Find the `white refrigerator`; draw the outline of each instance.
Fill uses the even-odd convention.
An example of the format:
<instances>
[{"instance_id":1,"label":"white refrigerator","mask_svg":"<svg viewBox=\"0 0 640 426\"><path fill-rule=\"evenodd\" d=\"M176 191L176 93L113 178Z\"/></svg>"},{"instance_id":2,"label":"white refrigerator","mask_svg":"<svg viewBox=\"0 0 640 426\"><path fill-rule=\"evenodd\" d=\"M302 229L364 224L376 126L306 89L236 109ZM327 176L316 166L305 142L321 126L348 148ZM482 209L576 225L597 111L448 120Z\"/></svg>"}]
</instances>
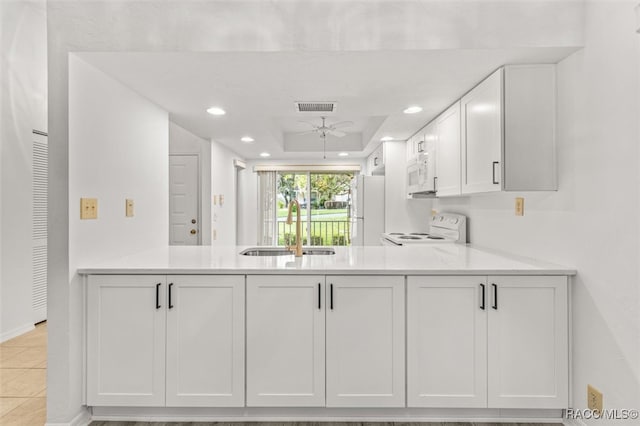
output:
<instances>
[{"instance_id":1,"label":"white refrigerator","mask_svg":"<svg viewBox=\"0 0 640 426\"><path fill-rule=\"evenodd\" d=\"M384 176L370 176L356 175L352 181L351 186L351 202L350 209L351 231L351 244L355 246L361 246L380 245L380 239L381 235L384 231L384 215L385 207L384 203L385 195Z\"/></svg>"}]
</instances>

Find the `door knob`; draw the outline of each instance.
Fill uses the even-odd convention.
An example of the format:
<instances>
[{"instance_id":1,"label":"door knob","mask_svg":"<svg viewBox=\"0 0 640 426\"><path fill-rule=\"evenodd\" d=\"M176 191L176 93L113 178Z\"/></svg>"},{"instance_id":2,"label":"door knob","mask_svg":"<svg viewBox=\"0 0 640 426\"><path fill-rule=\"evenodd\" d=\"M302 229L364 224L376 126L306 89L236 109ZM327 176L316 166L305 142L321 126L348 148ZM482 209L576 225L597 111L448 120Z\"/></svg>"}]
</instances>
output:
<instances>
[{"instance_id":1,"label":"door knob","mask_svg":"<svg viewBox=\"0 0 640 426\"><path fill-rule=\"evenodd\" d=\"M194 235L198 232L194 229L191 229L190 233L193 235Z\"/></svg>"},{"instance_id":2,"label":"door knob","mask_svg":"<svg viewBox=\"0 0 640 426\"><path fill-rule=\"evenodd\" d=\"M192 219L191 222L192 224L196 224L196 219Z\"/></svg>"}]
</instances>

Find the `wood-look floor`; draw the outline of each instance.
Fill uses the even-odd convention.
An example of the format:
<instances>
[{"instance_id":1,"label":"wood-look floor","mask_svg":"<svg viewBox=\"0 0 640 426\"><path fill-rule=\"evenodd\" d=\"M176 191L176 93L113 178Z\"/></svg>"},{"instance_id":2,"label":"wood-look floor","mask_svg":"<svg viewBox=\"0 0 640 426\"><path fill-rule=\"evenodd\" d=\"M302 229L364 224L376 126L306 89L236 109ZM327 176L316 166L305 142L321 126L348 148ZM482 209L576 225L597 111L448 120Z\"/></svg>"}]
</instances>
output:
<instances>
[{"instance_id":1,"label":"wood-look floor","mask_svg":"<svg viewBox=\"0 0 640 426\"><path fill-rule=\"evenodd\" d=\"M47 328L46 323L42 323L32 331L0 344L0 426L40 426L46 423L46 378L47 356Z\"/></svg>"}]
</instances>

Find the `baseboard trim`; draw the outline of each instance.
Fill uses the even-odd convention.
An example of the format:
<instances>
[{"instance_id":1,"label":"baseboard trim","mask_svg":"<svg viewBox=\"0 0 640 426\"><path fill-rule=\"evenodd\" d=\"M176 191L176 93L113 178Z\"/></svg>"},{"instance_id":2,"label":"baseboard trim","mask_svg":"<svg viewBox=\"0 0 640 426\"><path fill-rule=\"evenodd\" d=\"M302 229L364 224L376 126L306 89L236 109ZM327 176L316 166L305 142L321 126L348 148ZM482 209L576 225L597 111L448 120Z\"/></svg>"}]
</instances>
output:
<instances>
[{"instance_id":1,"label":"baseboard trim","mask_svg":"<svg viewBox=\"0 0 640 426\"><path fill-rule=\"evenodd\" d=\"M92 420L91 415L89 411L90 410L85 407L80 411L73 419L68 422L49 422L45 423L45 426L86 426L90 424Z\"/></svg>"},{"instance_id":2,"label":"baseboard trim","mask_svg":"<svg viewBox=\"0 0 640 426\"><path fill-rule=\"evenodd\" d=\"M564 419L563 421L563 425L568 426L588 426L582 420L578 419Z\"/></svg>"},{"instance_id":3,"label":"baseboard trim","mask_svg":"<svg viewBox=\"0 0 640 426\"><path fill-rule=\"evenodd\" d=\"M2 343L13 338L17 337L34 329L35 329L35 325L31 323L26 324L0 334L0 343Z\"/></svg>"}]
</instances>

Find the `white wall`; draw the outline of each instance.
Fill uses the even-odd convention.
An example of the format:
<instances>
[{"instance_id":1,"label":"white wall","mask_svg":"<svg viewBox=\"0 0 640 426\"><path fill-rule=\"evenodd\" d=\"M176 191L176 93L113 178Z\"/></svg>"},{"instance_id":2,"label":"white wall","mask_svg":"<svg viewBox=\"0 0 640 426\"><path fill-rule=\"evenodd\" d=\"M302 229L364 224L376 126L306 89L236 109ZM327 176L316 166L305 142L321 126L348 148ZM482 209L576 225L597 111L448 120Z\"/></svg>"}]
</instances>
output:
<instances>
[{"instance_id":1,"label":"white wall","mask_svg":"<svg viewBox=\"0 0 640 426\"><path fill-rule=\"evenodd\" d=\"M201 209L200 214L201 225L200 223L201 241L201 245L211 245L211 169L211 143L208 141L197 136L185 129L170 121L169 126L169 155L184 154L197 155L199 161Z\"/></svg>"},{"instance_id":2,"label":"white wall","mask_svg":"<svg viewBox=\"0 0 640 426\"><path fill-rule=\"evenodd\" d=\"M52 412L79 408L71 406L72 401L80 401L80 372L76 367L82 364L82 353L76 339L69 340L69 336L79 336L81 328L81 281L76 272L77 267L106 258L119 257L153 247L167 246L168 237L168 114L161 109L83 61L72 53L69 57L69 78L68 213L68 273L66 286L69 292L66 296L71 304L68 323L64 326L56 316L52 322L54 332L49 331L49 349L52 368L48 368L48 380L51 384L65 379L78 384L60 392L49 391L47 405ZM98 198L98 220L79 220L79 203L81 197ZM125 198L134 199L134 217L125 217ZM67 359L57 359L55 353L66 353Z\"/></svg>"},{"instance_id":3,"label":"white wall","mask_svg":"<svg viewBox=\"0 0 640 426\"><path fill-rule=\"evenodd\" d=\"M32 291L32 130L47 131L47 104L46 6L44 1L25 2L0 2L0 91L1 95L0 114L0 342L33 328Z\"/></svg>"},{"instance_id":4,"label":"white wall","mask_svg":"<svg viewBox=\"0 0 640 426\"><path fill-rule=\"evenodd\" d=\"M236 246L237 203L237 193L240 189L236 180L237 178L236 169L233 164L234 159L242 160L242 158L219 143L211 141L211 196L210 200L213 204L213 197L217 197L212 207L211 220L211 244L215 246ZM223 204L219 203L221 194L223 197Z\"/></svg>"},{"instance_id":5,"label":"white wall","mask_svg":"<svg viewBox=\"0 0 640 426\"><path fill-rule=\"evenodd\" d=\"M558 67L558 156L559 192L498 194L437 201L433 206L439 210L456 211L467 214L470 219L470 238L473 243L519 254L573 266L579 271L573 283L573 407L586 408L586 384L591 384L603 392L605 408L637 408L640 400L640 241L639 171L640 111L640 34L635 33L634 9L636 1L607 2L586 2L585 48L562 61ZM525 217L514 216L514 199L517 195L525 197Z\"/></svg>"}]
</instances>

